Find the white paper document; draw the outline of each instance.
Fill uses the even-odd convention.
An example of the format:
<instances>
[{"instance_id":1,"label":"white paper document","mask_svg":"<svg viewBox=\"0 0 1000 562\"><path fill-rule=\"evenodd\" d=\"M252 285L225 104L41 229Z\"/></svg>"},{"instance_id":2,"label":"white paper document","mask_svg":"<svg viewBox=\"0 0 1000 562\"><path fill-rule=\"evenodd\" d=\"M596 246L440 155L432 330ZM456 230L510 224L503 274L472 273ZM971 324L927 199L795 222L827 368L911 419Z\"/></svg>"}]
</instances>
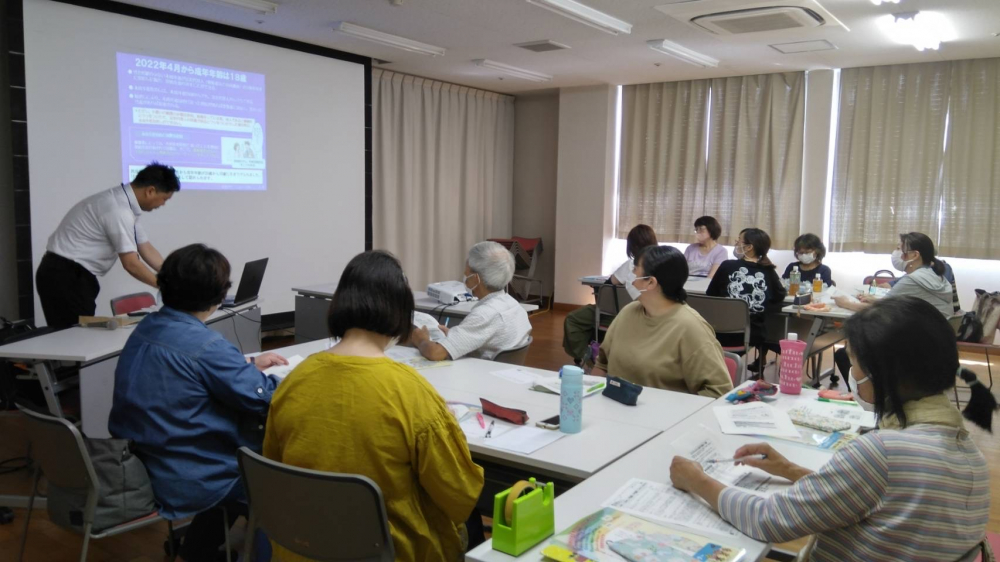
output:
<instances>
[{"instance_id":1,"label":"white paper document","mask_svg":"<svg viewBox=\"0 0 1000 562\"><path fill-rule=\"evenodd\" d=\"M522 426L498 436L495 427L491 438L483 439L482 445L528 455L560 439L567 435L557 430L550 430L533 427Z\"/></svg>"},{"instance_id":2,"label":"white paper document","mask_svg":"<svg viewBox=\"0 0 1000 562\"><path fill-rule=\"evenodd\" d=\"M488 417L484 417L482 426L480 424L479 417L475 415L470 415L461 420L460 425L468 440L473 440L484 439L489 441L514 429L519 426L503 422L494 423L490 438L486 439L485 435L489 430L492 419Z\"/></svg>"},{"instance_id":3,"label":"white paper document","mask_svg":"<svg viewBox=\"0 0 1000 562\"><path fill-rule=\"evenodd\" d=\"M287 359L289 365L279 366L273 366L263 371L267 375L275 375L279 380L283 380L291 371L301 363L305 359L300 355L294 355L285 359Z\"/></svg>"},{"instance_id":4,"label":"white paper document","mask_svg":"<svg viewBox=\"0 0 1000 562\"><path fill-rule=\"evenodd\" d=\"M438 320L429 314L417 311L414 311L413 316L413 325L419 328L425 328L429 331L430 340L435 342L445 338L445 334L440 329Z\"/></svg>"},{"instance_id":5,"label":"white paper document","mask_svg":"<svg viewBox=\"0 0 1000 562\"><path fill-rule=\"evenodd\" d=\"M449 366L451 361L442 361L436 362L424 358L416 348L404 346L395 346L385 352L386 356L396 361L407 365L417 370L428 368Z\"/></svg>"},{"instance_id":6,"label":"white paper document","mask_svg":"<svg viewBox=\"0 0 1000 562\"><path fill-rule=\"evenodd\" d=\"M699 463L706 474L725 484L733 486L758 495L764 496L772 489L773 477L761 471L745 466L738 466L734 463L711 463L706 461L714 459L726 459L733 458L735 450L724 450L707 427L703 433L692 432L673 442L672 446L682 456Z\"/></svg>"},{"instance_id":7,"label":"white paper document","mask_svg":"<svg viewBox=\"0 0 1000 562\"><path fill-rule=\"evenodd\" d=\"M720 406L714 407L714 412L718 420L721 432L727 434L796 437L798 433L786 412L779 410L768 404L761 402L753 402L748 404Z\"/></svg>"},{"instance_id":8,"label":"white paper document","mask_svg":"<svg viewBox=\"0 0 1000 562\"><path fill-rule=\"evenodd\" d=\"M735 537L743 535L738 530L724 520L706 504L688 493L678 490L667 484L663 484L636 478L632 478L601 506L610 507L649 520L674 525L682 525L700 531L705 531Z\"/></svg>"},{"instance_id":9,"label":"white paper document","mask_svg":"<svg viewBox=\"0 0 1000 562\"><path fill-rule=\"evenodd\" d=\"M527 370L519 368L511 368L498 371L491 371L490 374L495 376L517 384L529 384L533 383L540 378L540 376Z\"/></svg>"}]
</instances>

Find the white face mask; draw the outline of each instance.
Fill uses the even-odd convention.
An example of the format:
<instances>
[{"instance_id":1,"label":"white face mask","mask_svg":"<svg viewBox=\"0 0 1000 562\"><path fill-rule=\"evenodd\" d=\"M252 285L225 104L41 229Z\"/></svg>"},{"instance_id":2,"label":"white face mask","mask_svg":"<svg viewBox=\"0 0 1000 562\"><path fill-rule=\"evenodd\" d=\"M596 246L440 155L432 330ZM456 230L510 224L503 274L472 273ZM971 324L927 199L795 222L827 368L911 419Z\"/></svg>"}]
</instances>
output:
<instances>
[{"instance_id":1,"label":"white face mask","mask_svg":"<svg viewBox=\"0 0 1000 562\"><path fill-rule=\"evenodd\" d=\"M634 283L637 281L643 280L647 280L651 277L649 276L645 276L641 277L637 277L633 280L632 285L639 293L644 293L648 291L649 290L648 286L648 284L646 289L641 289Z\"/></svg>"},{"instance_id":2,"label":"white face mask","mask_svg":"<svg viewBox=\"0 0 1000 562\"><path fill-rule=\"evenodd\" d=\"M468 287L467 282L467 280L473 276L476 276L478 280L480 276L476 273L474 273L463 277L462 283L466 285L470 293L481 284L477 280L477 284L472 287Z\"/></svg>"},{"instance_id":3,"label":"white face mask","mask_svg":"<svg viewBox=\"0 0 1000 562\"><path fill-rule=\"evenodd\" d=\"M745 252L742 245L738 245L734 247L733 255L734 254L735 259L741 259L745 257Z\"/></svg>"},{"instance_id":4,"label":"white face mask","mask_svg":"<svg viewBox=\"0 0 1000 562\"><path fill-rule=\"evenodd\" d=\"M389 341L384 349L385 350L390 350L388 349L395 347L398 343L400 338L396 337L392 337Z\"/></svg>"},{"instance_id":5,"label":"white face mask","mask_svg":"<svg viewBox=\"0 0 1000 562\"><path fill-rule=\"evenodd\" d=\"M808 265L813 263L816 259L815 253L803 253L797 255L798 260L804 265Z\"/></svg>"},{"instance_id":6,"label":"white face mask","mask_svg":"<svg viewBox=\"0 0 1000 562\"><path fill-rule=\"evenodd\" d=\"M902 250L898 249L892 253L891 258L892 264L896 269L900 271L905 272L907 267L913 260L906 260L902 258L903 254Z\"/></svg>"},{"instance_id":7,"label":"white face mask","mask_svg":"<svg viewBox=\"0 0 1000 562\"><path fill-rule=\"evenodd\" d=\"M866 401L860 396L859 388L861 384L869 381L870 377L866 377L860 380L855 380L853 377L853 366L849 371L848 377L849 387L853 384L853 391L854 399L866 412L875 412L875 405Z\"/></svg>"}]
</instances>

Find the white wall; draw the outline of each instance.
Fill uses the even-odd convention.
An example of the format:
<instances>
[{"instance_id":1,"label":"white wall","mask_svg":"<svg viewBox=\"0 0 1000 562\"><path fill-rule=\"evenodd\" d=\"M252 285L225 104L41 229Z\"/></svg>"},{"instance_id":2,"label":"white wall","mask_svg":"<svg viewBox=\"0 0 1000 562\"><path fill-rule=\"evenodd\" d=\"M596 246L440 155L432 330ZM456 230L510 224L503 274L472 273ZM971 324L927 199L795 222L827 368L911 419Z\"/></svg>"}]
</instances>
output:
<instances>
[{"instance_id":1,"label":"white wall","mask_svg":"<svg viewBox=\"0 0 1000 562\"><path fill-rule=\"evenodd\" d=\"M542 295L551 295L553 291L555 271L556 195L559 130L559 94L558 89L516 96L515 107L513 205L513 235L529 238L542 237L543 251L536 277L542 279Z\"/></svg>"},{"instance_id":2,"label":"white wall","mask_svg":"<svg viewBox=\"0 0 1000 562\"><path fill-rule=\"evenodd\" d=\"M617 100L617 87L608 85L561 89L559 99L558 169L556 211L555 300L560 303L585 304L592 302L592 291L579 283L578 278L604 270L604 250L613 239L613 208L615 104Z\"/></svg>"}]
</instances>

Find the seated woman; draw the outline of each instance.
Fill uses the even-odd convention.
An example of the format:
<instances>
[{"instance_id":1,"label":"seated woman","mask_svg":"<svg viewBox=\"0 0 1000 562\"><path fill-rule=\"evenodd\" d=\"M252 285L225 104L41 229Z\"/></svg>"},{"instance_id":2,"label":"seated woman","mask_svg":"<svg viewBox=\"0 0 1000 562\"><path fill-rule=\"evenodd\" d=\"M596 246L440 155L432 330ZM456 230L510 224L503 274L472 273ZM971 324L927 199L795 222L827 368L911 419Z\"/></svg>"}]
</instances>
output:
<instances>
[{"instance_id":1,"label":"seated woman","mask_svg":"<svg viewBox=\"0 0 1000 562\"><path fill-rule=\"evenodd\" d=\"M609 327L603 342L592 374L602 376L606 373L646 386L713 397L719 397L734 388L713 329L698 313L686 304L686 293L683 287L688 277L687 262L677 249L667 246L652 246L642 251L637 260L633 284L640 293L638 300L624 307Z\"/></svg>"},{"instance_id":2,"label":"seated woman","mask_svg":"<svg viewBox=\"0 0 1000 562\"><path fill-rule=\"evenodd\" d=\"M323 471L366 475L377 483L383 493L397 560L462 560L463 552L459 528L470 517L483 485L483 470L472 461L463 432L436 390L416 371L385 356L384 351L399 340L407 340L412 329L413 295L399 262L387 252L373 251L360 254L349 262L340 279L327 317L331 337L341 338L337 346L307 358L282 382L272 398L263 449L265 457L295 466ZM294 554L275 545L275 560L302 560Z\"/></svg>"},{"instance_id":3,"label":"seated woman","mask_svg":"<svg viewBox=\"0 0 1000 562\"><path fill-rule=\"evenodd\" d=\"M698 276L713 277L721 264L726 259L727 253L724 247L716 242L721 234L721 226L715 218L710 216L701 216L694 223L696 243L689 245L686 249L684 255L688 263L690 276Z\"/></svg>"},{"instance_id":4,"label":"seated woman","mask_svg":"<svg viewBox=\"0 0 1000 562\"><path fill-rule=\"evenodd\" d=\"M895 282L887 296L913 296L926 301L938 309L947 319L955 314L954 306L955 298L953 294L954 289L947 277L945 264L936 258L936 251L932 240L924 233L913 232L900 235L900 241L892 255L892 265L898 270L907 274ZM835 301L838 306L851 310L859 311L871 305L875 299L868 295L860 295L861 302L853 302L845 296L836 296Z\"/></svg>"},{"instance_id":5,"label":"seated woman","mask_svg":"<svg viewBox=\"0 0 1000 562\"><path fill-rule=\"evenodd\" d=\"M790 263L782 275L782 279L789 279L793 268L797 266L801 275L801 283L810 285L817 276L828 286L835 285L832 279L831 268L821 263L826 254L826 249L819 237L810 233L799 236L794 243L794 250L797 261Z\"/></svg>"},{"instance_id":6,"label":"seated woman","mask_svg":"<svg viewBox=\"0 0 1000 562\"><path fill-rule=\"evenodd\" d=\"M220 306L230 286L230 262L220 253L201 244L193 244L171 252L156 277L164 306L141 321L127 340L115 369L113 401L107 427L113 437L133 440L135 453L145 464L161 514L170 521L195 516L187 531L179 552L180 560L191 562L215 559L225 539L223 521L228 514L230 526L236 515L247 515L247 502L234 452L243 445L259 452L264 436L261 424L266 417L277 379L261 372L271 366L288 364L284 358L268 352L248 361L238 348L204 323Z\"/></svg>"},{"instance_id":7,"label":"seated woman","mask_svg":"<svg viewBox=\"0 0 1000 562\"><path fill-rule=\"evenodd\" d=\"M767 443L748 445L735 450L734 457L757 454L767 455L764 460L748 460L744 463L793 482L791 487L765 498L723 484L704 474L700 464L675 456L669 473L674 486L704 498L727 521L754 540L779 543L815 534L806 549L807 560L844 562L957 561L983 540L990 512L990 470L947 393L955 384L956 372L970 385L972 395L964 417L989 430L997 403L988 389L969 371L960 368L953 329L938 311L924 300L907 296L884 300L846 320L847 345L855 365L850 380L861 405L875 412L880 429L853 439L816 473L791 463Z\"/></svg>"},{"instance_id":8,"label":"seated woman","mask_svg":"<svg viewBox=\"0 0 1000 562\"><path fill-rule=\"evenodd\" d=\"M741 299L748 303L750 316L750 344L761 351L760 359L747 366L753 372L762 372L766 357L766 335L765 314L782 308L787 292L776 272L775 266L767 257L771 244L769 235L761 229L749 228L739 232L734 249L735 260L727 260L722 263L706 290L706 295ZM724 347L739 347L743 345L743 336L738 334L718 334L718 338ZM767 346L776 351L778 346Z\"/></svg>"},{"instance_id":9,"label":"seated woman","mask_svg":"<svg viewBox=\"0 0 1000 562\"><path fill-rule=\"evenodd\" d=\"M944 263L936 259L936 251L933 243L929 237L922 233L912 232L900 235L900 241L892 255L893 266L906 274L893 284L885 298L900 296L911 296L924 300L933 306L946 318L950 318L956 314L957 290L953 284L946 276L950 268L946 268ZM855 302L844 296L838 296L833 299L837 305L848 310L861 311L872 305L877 300L872 296L864 294L858 296L860 302ZM847 380L847 374L853 364L844 348L834 351L834 360L842 376Z\"/></svg>"},{"instance_id":10,"label":"seated woman","mask_svg":"<svg viewBox=\"0 0 1000 562\"><path fill-rule=\"evenodd\" d=\"M585 359L594 334L595 312L596 305L588 305L568 313L564 323L564 330L563 347L567 354L571 356L578 365ZM631 284L635 277L633 271L634 265L633 258L646 247L658 245L655 233L651 227L642 223L632 228L627 236L626 253L628 258L614 273L607 281L611 284L624 287L633 300L638 299L640 292Z\"/></svg>"},{"instance_id":11,"label":"seated woman","mask_svg":"<svg viewBox=\"0 0 1000 562\"><path fill-rule=\"evenodd\" d=\"M419 350L424 357L433 361L454 360L467 356L491 360L500 352L526 345L532 328L526 310L505 291L514 276L515 264L513 256L505 247L496 242L486 241L474 244L469 251L464 274L464 282L470 293L479 300L459 325L451 329L442 325L438 327L446 336L436 342L431 340L427 328L413 329L410 343Z\"/></svg>"}]
</instances>

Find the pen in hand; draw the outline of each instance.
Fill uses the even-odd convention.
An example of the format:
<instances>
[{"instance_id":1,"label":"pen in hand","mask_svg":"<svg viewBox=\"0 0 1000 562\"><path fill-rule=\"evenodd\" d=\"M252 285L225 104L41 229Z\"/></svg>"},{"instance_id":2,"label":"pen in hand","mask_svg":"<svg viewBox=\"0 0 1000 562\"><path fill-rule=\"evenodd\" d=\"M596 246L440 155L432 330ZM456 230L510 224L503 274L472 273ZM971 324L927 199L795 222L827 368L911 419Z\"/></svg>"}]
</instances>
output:
<instances>
[{"instance_id":1,"label":"pen in hand","mask_svg":"<svg viewBox=\"0 0 1000 562\"><path fill-rule=\"evenodd\" d=\"M748 460L763 460L767 458L767 454L753 454L736 458L726 459L710 459L703 462L714 464L721 463L727 463L742 462Z\"/></svg>"}]
</instances>

